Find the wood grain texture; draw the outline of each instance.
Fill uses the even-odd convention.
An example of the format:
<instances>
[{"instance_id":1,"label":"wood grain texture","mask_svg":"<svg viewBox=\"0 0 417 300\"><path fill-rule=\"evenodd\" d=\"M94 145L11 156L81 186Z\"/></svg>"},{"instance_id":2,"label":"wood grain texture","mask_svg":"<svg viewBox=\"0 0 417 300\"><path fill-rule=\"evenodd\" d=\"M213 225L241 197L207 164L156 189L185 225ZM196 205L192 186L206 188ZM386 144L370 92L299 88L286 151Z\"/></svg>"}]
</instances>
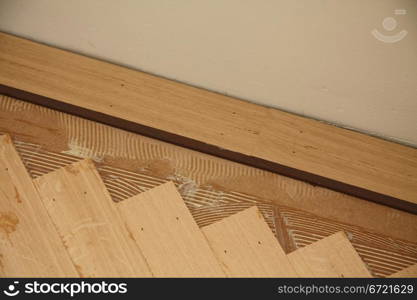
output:
<instances>
[{"instance_id":1,"label":"wood grain texture","mask_svg":"<svg viewBox=\"0 0 417 300\"><path fill-rule=\"evenodd\" d=\"M323 204L325 198L335 194L335 205L339 202L336 212L351 213L350 223L342 223L300 210L284 206L278 203L268 202L268 196L261 192L268 189L282 199L286 195L279 191L280 182L267 181L268 177L262 176L263 171L259 170L260 174L256 177L243 180L231 176L226 167L216 171L230 177L229 181L235 180L235 190L216 189L196 185L194 174L200 175L204 171L206 176L211 176L210 171L211 163L195 164L185 164L195 173L189 173L180 167L174 171L189 177L170 176L171 181L174 177L181 180L175 182L179 191L197 224L201 227L207 226L255 205L260 209L267 224L276 235L286 253L290 252L320 240L332 234L343 230L347 233L353 246L374 276L385 277L417 263L417 244L395 238L387 229L381 231L387 234L373 232L368 228L353 226L355 221L362 221L362 217L367 218L366 213L370 208L365 209L367 204L377 206L376 204L358 199L357 205L344 208L335 191L330 194L323 193L323 189L306 184L299 186L292 179L287 188L289 193L293 188L298 190L294 197L308 200L315 204L320 203L323 212L327 211ZM141 171L130 171L113 167L109 165L99 164L97 168L113 200L117 202L122 201L166 182L168 178L162 179ZM66 165L80 160L79 157L46 151L42 145L25 143L15 139L15 146L25 165L34 178L44 175ZM372 211L372 222L384 223L384 218L395 216L390 223L390 229L403 227L403 233L408 235L412 239L417 237L413 233L417 216L409 215L415 218L407 220L407 213L383 206L379 206L385 210L379 211L374 207ZM252 191L258 196L236 192L240 189L245 188L250 184L254 186L263 180L264 184L258 184L258 189ZM178 149L184 152L181 156L173 156L172 161L178 162L182 156L189 157L189 161L193 162L192 151L187 149ZM139 157L146 157L150 155L145 147L143 152L135 154ZM157 149L159 155L169 158L169 154L165 151ZM98 138L104 143L103 135L98 134ZM269 173L270 176L279 177L279 175ZM210 158L215 161L221 159L214 157ZM260 195L264 195L267 199L261 199ZM232 162L224 161L226 166ZM93 151L92 157L97 157ZM246 166L239 166L243 168L251 168ZM304 190L298 187L307 187ZM305 205L299 205L304 209Z\"/></svg>"},{"instance_id":2,"label":"wood grain texture","mask_svg":"<svg viewBox=\"0 0 417 300\"><path fill-rule=\"evenodd\" d=\"M382 205L313 185L277 174L185 148L71 115L10 97L0 95L0 132L10 133L15 142L15 146L31 175L37 177L83 158L90 158L99 163L98 170L114 201L121 201L170 180L178 182L180 191L189 208L201 209L196 221L201 226L210 225L204 220L212 220L214 214L218 220L240 211L228 209L226 214L220 207L212 205L213 202L227 205L237 197L242 201L262 208L262 203L299 208L318 216L353 225L392 237L417 242L417 216ZM266 221L273 227L277 223L266 217ZM210 192L214 187L215 193ZM404 267L399 266L398 271ZM367 217L372 214L372 218Z\"/></svg>"},{"instance_id":3,"label":"wood grain texture","mask_svg":"<svg viewBox=\"0 0 417 300\"><path fill-rule=\"evenodd\" d=\"M231 277L295 277L297 276L295 271L277 240L266 223L256 205L234 215L202 228L202 230L214 251L221 262L226 274Z\"/></svg>"},{"instance_id":4,"label":"wood grain texture","mask_svg":"<svg viewBox=\"0 0 417 300\"><path fill-rule=\"evenodd\" d=\"M353 246L374 276L385 277L417 263L417 245L409 242L417 239L417 216L388 207L315 186L286 177L153 139L20 100L0 95L0 132L10 132L16 148L29 173L35 178L80 160L80 157L89 157L98 162L97 169L113 200L117 202L134 196L169 180L173 180L195 220L200 227L209 225L255 205L259 208L272 231L276 234L283 249L288 253L342 230L347 233Z\"/></svg>"},{"instance_id":5,"label":"wood grain texture","mask_svg":"<svg viewBox=\"0 0 417 300\"><path fill-rule=\"evenodd\" d=\"M169 182L141 194L121 202L117 205L129 231L138 244L148 263L153 274L157 277L226 277L221 267L204 236L198 227L173 183Z\"/></svg>"},{"instance_id":6,"label":"wood grain texture","mask_svg":"<svg viewBox=\"0 0 417 300\"><path fill-rule=\"evenodd\" d=\"M319 241L299 249L287 255L291 263L300 277L372 277L366 266L350 243L345 233L343 232L338 232Z\"/></svg>"},{"instance_id":7,"label":"wood grain texture","mask_svg":"<svg viewBox=\"0 0 417 300\"><path fill-rule=\"evenodd\" d=\"M413 265L389 276L387 277L392 278L417 278L417 264Z\"/></svg>"},{"instance_id":8,"label":"wood grain texture","mask_svg":"<svg viewBox=\"0 0 417 300\"><path fill-rule=\"evenodd\" d=\"M249 103L143 73L35 43L5 34L0 34L0 84L5 92L13 94L14 89L29 92L19 94L32 101L81 115L130 130L149 135L174 143L308 181L416 213L417 207L417 150L279 111Z\"/></svg>"},{"instance_id":9,"label":"wood grain texture","mask_svg":"<svg viewBox=\"0 0 417 300\"><path fill-rule=\"evenodd\" d=\"M17 153L8 135L0 136L0 276L5 277L77 277L78 275L64 246L50 219L44 206L33 184L31 179Z\"/></svg>"},{"instance_id":10,"label":"wood grain texture","mask_svg":"<svg viewBox=\"0 0 417 300\"><path fill-rule=\"evenodd\" d=\"M134 276L140 277L152 275L138 247L130 237L104 185L91 160L84 160L80 162L69 165L34 180L35 184L48 211L78 271L82 277L123 277Z\"/></svg>"}]
</instances>

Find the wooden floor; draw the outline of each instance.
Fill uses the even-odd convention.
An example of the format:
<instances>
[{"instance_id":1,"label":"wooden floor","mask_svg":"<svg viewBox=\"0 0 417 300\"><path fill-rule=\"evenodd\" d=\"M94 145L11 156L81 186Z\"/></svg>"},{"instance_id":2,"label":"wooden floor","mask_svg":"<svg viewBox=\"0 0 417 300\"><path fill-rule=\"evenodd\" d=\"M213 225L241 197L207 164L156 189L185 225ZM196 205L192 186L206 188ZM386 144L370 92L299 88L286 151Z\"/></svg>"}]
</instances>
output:
<instances>
[{"instance_id":1,"label":"wooden floor","mask_svg":"<svg viewBox=\"0 0 417 300\"><path fill-rule=\"evenodd\" d=\"M63 167L32 180L27 172L9 135L1 135L0 140L1 211L0 220L1 277L35 276L40 277L56 276L64 277L256 277L372 277L367 266L358 255L345 233L339 232L287 255L278 242L268 226L258 208L254 206L200 229L173 183L168 182L118 203L112 200L93 162L87 159ZM404 271L406 276L413 276L416 268Z\"/></svg>"},{"instance_id":2,"label":"wooden floor","mask_svg":"<svg viewBox=\"0 0 417 300\"><path fill-rule=\"evenodd\" d=\"M415 276L417 257L417 214L412 214L416 209L417 150L271 109L63 51L0 33L0 93L19 97L32 103L0 95L0 276L154 276L158 277L209 276L217 277L308 276L341 276L382 277ZM57 111L45 107L64 103L68 104ZM390 207L363 200L368 199L394 205Z\"/></svg>"},{"instance_id":3,"label":"wooden floor","mask_svg":"<svg viewBox=\"0 0 417 300\"><path fill-rule=\"evenodd\" d=\"M12 98L0 96L0 133L10 133L16 149L31 177L35 180L68 165L76 163L85 158L92 159L107 190L114 202L123 202L169 181L173 181L197 224L200 228L208 226L256 205L285 253L302 248L340 231L345 231L354 248L374 276L386 277L417 263L417 216L405 212L350 196L283 176L215 157L77 117Z\"/></svg>"}]
</instances>

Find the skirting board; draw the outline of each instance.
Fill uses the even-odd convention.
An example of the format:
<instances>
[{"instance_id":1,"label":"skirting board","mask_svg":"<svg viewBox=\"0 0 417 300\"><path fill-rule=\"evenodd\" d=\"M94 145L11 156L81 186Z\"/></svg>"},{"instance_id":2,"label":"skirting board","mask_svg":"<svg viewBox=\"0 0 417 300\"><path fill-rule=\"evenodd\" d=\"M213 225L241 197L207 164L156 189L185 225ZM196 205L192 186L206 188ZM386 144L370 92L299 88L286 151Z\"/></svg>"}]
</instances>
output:
<instances>
[{"instance_id":1,"label":"skirting board","mask_svg":"<svg viewBox=\"0 0 417 300\"><path fill-rule=\"evenodd\" d=\"M0 32L0 93L100 122L185 147L292 177L417 214L417 150L273 109L260 106L179 83L40 44L6 34Z\"/></svg>"}]
</instances>

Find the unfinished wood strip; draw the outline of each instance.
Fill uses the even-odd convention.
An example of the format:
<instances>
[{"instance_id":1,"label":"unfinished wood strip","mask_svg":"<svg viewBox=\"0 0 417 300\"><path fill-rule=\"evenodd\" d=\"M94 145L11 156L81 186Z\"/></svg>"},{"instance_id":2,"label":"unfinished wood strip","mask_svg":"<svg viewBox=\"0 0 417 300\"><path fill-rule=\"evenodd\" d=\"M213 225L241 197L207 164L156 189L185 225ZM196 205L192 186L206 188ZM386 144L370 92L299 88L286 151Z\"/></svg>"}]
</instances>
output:
<instances>
[{"instance_id":1,"label":"unfinished wood strip","mask_svg":"<svg viewBox=\"0 0 417 300\"><path fill-rule=\"evenodd\" d=\"M0 92L40 104L187 147L311 182L357 196L393 206L417 214L417 150L319 122L192 87L183 84L42 45L9 35L0 32Z\"/></svg>"},{"instance_id":2,"label":"unfinished wood strip","mask_svg":"<svg viewBox=\"0 0 417 300\"><path fill-rule=\"evenodd\" d=\"M364 262L361 259L349 241L345 233L341 231L325 238L319 241L304 247L300 248L293 252L288 254L288 258L300 277L372 277Z\"/></svg>"},{"instance_id":3,"label":"unfinished wood strip","mask_svg":"<svg viewBox=\"0 0 417 300\"><path fill-rule=\"evenodd\" d=\"M231 277L297 277L295 270L291 265L286 255L268 226L256 206L250 208L212 224L202 228L202 230L220 261L227 275Z\"/></svg>"},{"instance_id":4,"label":"unfinished wood strip","mask_svg":"<svg viewBox=\"0 0 417 300\"><path fill-rule=\"evenodd\" d=\"M15 149L9 136L0 136L0 276L5 277L77 277L78 274L57 232L54 227L40 198L18 154Z\"/></svg>"},{"instance_id":5,"label":"unfinished wood strip","mask_svg":"<svg viewBox=\"0 0 417 300\"><path fill-rule=\"evenodd\" d=\"M124 223L120 217L92 161L87 159L62 168L37 178L34 181L46 208L63 240L70 255L78 271L82 277L106 277L151 276L150 271L138 247L129 235Z\"/></svg>"},{"instance_id":6,"label":"unfinished wood strip","mask_svg":"<svg viewBox=\"0 0 417 300\"><path fill-rule=\"evenodd\" d=\"M417 278L417 264L416 264L404 269L389 276L387 277L390 278Z\"/></svg>"},{"instance_id":7,"label":"unfinished wood strip","mask_svg":"<svg viewBox=\"0 0 417 300\"><path fill-rule=\"evenodd\" d=\"M148 263L153 274L157 277L226 277L221 267L200 230L192 217L179 193L172 181L164 184L116 204L131 234L140 247Z\"/></svg>"}]
</instances>

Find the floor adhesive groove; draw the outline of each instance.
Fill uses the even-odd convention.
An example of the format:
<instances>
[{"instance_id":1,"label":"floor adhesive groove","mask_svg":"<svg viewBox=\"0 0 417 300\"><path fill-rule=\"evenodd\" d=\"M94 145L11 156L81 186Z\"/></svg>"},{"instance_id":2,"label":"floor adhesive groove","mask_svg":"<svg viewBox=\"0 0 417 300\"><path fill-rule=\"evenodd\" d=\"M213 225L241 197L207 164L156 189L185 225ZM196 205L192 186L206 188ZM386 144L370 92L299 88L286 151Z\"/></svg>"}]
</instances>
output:
<instances>
[{"instance_id":1,"label":"floor adhesive groove","mask_svg":"<svg viewBox=\"0 0 417 300\"><path fill-rule=\"evenodd\" d=\"M275 233L286 252L311 244L319 239L341 230L346 230L357 252L369 265L373 273L378 276L387 276L403 267L417 263L417 217L409 214L358 199L292 179L178 147L55 111L3 96L0 100L0 132L12 134L15 146L31 175L35 178L51 172L59 168L87 157L96 161L97 168L114 201L122 201L137 194L148 190L170 180L174 181L198 225L207 226L256 204L259 208L271 230ZM322 209L317 210L313 203L321 202ZM75 142L85 137L87 142L79 144ZM365 217L371 213L375 217L375 221ZM357 212L354 217L346 212L353 210ZM385 255L392 257L391 261L387 260ZM391 220L385 216L396 216ZM83 130L75 129L85 125ZM83 135L75 138L77 134Z\"/></svg>"}]
</instances>

